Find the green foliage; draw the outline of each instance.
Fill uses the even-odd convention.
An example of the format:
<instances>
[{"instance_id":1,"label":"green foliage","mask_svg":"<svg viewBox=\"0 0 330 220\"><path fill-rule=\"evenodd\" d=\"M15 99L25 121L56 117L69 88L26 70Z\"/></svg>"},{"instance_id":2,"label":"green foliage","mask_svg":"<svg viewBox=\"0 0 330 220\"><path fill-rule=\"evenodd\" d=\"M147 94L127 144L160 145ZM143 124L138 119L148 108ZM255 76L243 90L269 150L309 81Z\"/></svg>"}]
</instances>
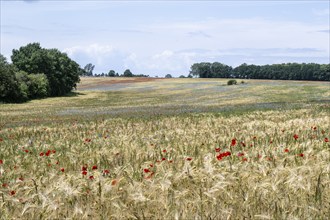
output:
<instances>
[{"instance_id":1,"label":"green foliage","mask_svg":"<svg viewBox=\"0 0 330 220\"><path fill-rule=\"evenodd\" d=\"M311 80L326 81L330 81L330 64L302 63L303 64L293 63L266 65L261 66L257 65L249 65L245 63L233 69L232 67L217 62L211 63L204 62L202 63L194 63L191 67L190 75L196 76L202 78L228 78L232 77L246 79L269 79L292 80Z\"/></svg>"},{"instance_id":2,"label":"green foliage","mask_svg":"<svg viewBox=\"0 0 330 220\"><path fill-rule=\"evenodd\" d=\"M114 70L110 70L108 74L109 77L115 77L116 76L116 72Z\"/></svg>"},{"instance_id":3,"label":"green foliage","mask_svg":"<svg viewBox=\"0 0 330 220\"><path fill-rule=\"evenodd\" d=\"M29 97L32 99L39 98L43 98L48 96L49 86L48 79L47 81L47 76L44 74L30 74L32 75L28 75L28 81Z\"/></svg>"},{"instance_id":4,"label":"green foliage","mask_svg":"<svg viewBox=\"0 0 330 220\"><path fill-rule=\"evenodd\" d=\"M13 50L13 53L11 57L13 64L8 64L5 58L1 54L0 59L0 101L5 102L23 102L30 99L41 98L49 96L61 96L67 94L74 88L79 81L79 75L84 72L77 63L73 61L65 54L56 49L45 49L41 47L39 43L32 43L22 47L17 50Z\"/></svg>"},{"instance_id":5,"label":"green foliage","mask_svg":"<svg viewBox=\"0 0 330 220\"><path fill-rule=\"evenodd\" d=\"M165 78L172 78L172 75L171 74L167 74L166 73Z\"/></svg>"},{"instance_id":6,"label":"green foliage","mask_svg":"<svg viewBox=\"0 0 330 220\"><path fill-rule=\"evenodd\" d=\"M11 102L18 103L26 101L30 99L47 97L48 93L48 81L46 75L42 74L33 74L29 75L29 74L23 71L17 71L13 66L9 64L1 57L0 66L0 102Z\"/></svg>"},{"instance_id":7,"label":"green foliage","mask_svg":"<svg viewBox=\"0 0 330 220\"><path fill-rule=\"evenodd\" d=\"M79 75L82 71L78 64L72 60L65 54L56 49L47 49L41 48L40 43L32 43L22 47L18 50L13 50L13 53L11 57L13 63L18 70L27 72L29 74L45 74L48 80L49 86L43 85L41 90L44 90L44 88L48 88L47 94L51 96L59 96L64 95L68 93L74 88L79 81ZM40 80L45 83L40 77L39 82ZM44 91L40 93L45 94ZM40 95L42 95L37 92Z\"/></svg>"},{"instance_id":8,"label":"green foliage","mask_svg":"<svg viewBox=\"0 0 330 220\"><path fill-rule=\"evenodd\" d=\"M27 73L23 71L20 71L15 73L15 76L19 86L19 92L21 96L21 100L23 101L27 101L29 98L29 88L28 84L29 78L28 80L28 75Z\"/></svg>"},{"instance_id":9,"label":"green foliage","mask_svg":"<svg viewBox=\"0 0 330 220\"><path fill-rule=\"evenodd\" d=\"M126 69L123 74L124 77L133 77L133 76L132 72L128 69Z\"/></svg>"},{"instance_id":10,"label":"green foliage","mask_svg":"<svg viewBox=\"0 0 330 220\"><path fill-rule=\"evenodd\" d=\"M96 66L91 63L90 63L86 65L83 70L80 74L83 76L93 76L93 71L95 67Z\"/></svg>"},{"instance_id":11,"label":"green foliage","mask_svg":"<svg viewBox=\"0 0 330 220\"><path fill-rule=\"evenodd\" d=\"M201 78L212 78L211 69L211 63L205 62L201 62L203 63L196 63L191 66L191 69L190 74L194 76L199 76Z\"/></svg>"},{"instance_id":12,"label":"green foliage","mask_svg":"<svg viewBox=\"0 0 330 220\"><path fill-rule=\"evenodd\" d=\"M2 55L0 53L0 102L21 102L25 101L24 96L21 92L21 88L16 78L13 66L7 63L6 58Z\"/></svg>"},{"instance_id":13,"label":"green foliage","mask_svg":"<svg viewBox=\"0 0 330 220\"><path fill-rule=\"evenodd\" d=\"M236 85L237 83L237 81L233 79L227 81L227 85Z\"/></svg>"},{"instance_id":14,"label":"green foliage","mask_svg":"<svg viewBox=\"0 0 330 220\"><path fill-rule=\"evenodd\" d=\"M213 63L212 63L210 67L211 73L213 78L229 78L231 74L232 70L232 67L221 63L215 62Z\"/></svg>"}]
</instances>

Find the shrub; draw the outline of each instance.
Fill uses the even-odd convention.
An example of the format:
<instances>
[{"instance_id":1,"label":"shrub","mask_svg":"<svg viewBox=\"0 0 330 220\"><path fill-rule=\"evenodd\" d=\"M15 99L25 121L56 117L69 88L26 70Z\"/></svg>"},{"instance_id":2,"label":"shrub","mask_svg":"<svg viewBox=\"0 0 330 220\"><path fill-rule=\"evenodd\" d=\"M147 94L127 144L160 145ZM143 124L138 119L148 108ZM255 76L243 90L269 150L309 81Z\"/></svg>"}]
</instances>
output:
<instances>
[{"instance_id":1,"label":"shrub","mask_svg":"<svg viewBox=\"0 0 330 220\"><path fill-rule=\"evenodd\" d=\"M44 74L31 74L29 75L28 76L28 82L29 98L33 99L36 98L43 98L48 96L49 86L48 79L47 81L47 76Z\"/></svg>"},{"instance_id":2,"label":"shrub","mask_svg":"<svg viewBox=\"0 0 330 220\"><path fill-rule=\"evenodd\" d=\"M12 65L8 64L4 56L0 54L0 102L17 102L15 103L26 101L27 97L25 93L24 92L25 87L20 85L20 83L16 77L15 72L15 70Z\"/></svg>"},{"instance_id":3,"label":"shrub","mask_svg":"<svg viewBox=\"0 0 330 220\"><path fill-rule=\"evenodd\" d=\"M236 85L237 83L237 81L233 79L227 81L227 85Z\"/></svg>"}]
</instances>

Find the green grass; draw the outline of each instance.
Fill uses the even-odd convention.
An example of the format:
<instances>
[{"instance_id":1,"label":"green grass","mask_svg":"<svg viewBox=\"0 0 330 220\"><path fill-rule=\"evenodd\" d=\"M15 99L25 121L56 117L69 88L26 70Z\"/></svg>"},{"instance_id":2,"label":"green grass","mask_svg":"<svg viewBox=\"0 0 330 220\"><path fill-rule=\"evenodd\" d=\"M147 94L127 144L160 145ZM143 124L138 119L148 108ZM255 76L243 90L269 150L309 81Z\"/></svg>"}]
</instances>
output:
<instances>
[{"instance_id":1,"label":"green grass","mask_svg":"<svg viewBox=\"0 0 330 220\"><path fill-rule=\"evenodd\" d=\"M310 82L245 80L245 84L226 86L227 79L163 79L147 82L106 86L105 79L83 78L77 91L65 97L35 100L22 104L0 104L0 203L0 219L153 219L330 219L330 144L330 121L329 82ZM231 156L219 157L223 152L231 152ZM87 167L87 174L83 175L83 167Z\"/></svg>"}]
</instances>

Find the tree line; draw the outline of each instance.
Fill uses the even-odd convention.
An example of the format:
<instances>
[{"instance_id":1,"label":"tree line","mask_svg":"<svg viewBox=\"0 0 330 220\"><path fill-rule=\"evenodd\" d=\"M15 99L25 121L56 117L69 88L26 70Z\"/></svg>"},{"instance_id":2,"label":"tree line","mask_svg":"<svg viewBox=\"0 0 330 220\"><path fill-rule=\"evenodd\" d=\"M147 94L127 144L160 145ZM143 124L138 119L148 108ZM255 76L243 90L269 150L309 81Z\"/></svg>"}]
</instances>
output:
<instances>
[{"instance_id":1,"label":"tree line","mask_svg":"<svg viewBox=\"0 0 330 220\"><path fill-rule=\"evenodd\" d=\"M91 76L98 77L149 77L149 75L140 74L138 75L132 73L130 69L126 69L121 75L113 70L109 70L109 72L107 73L103 73L103 72L100 74L94 74L93 71L95 67L96 66L91 63L88 63L83 69L83 70L80 74L80 76L88 76L93 77Z\"/></svg>"},{"instance_id":2,"label":"tree line","mask_svg":"<svg viewBox=\"0 0 330 220\"><path fill-rule=\"evenodd\" d=\"M245 63L235 68L218 62L211 63L209 62L202 62L200 63L196 63L192 65L190 71L189 75L202 78L230 78L253 79L263 79L286 80L301 80L324 81L330 81L330 64L302 63L289 63L266 65L249 65Z\"/></svg>"},{"instance_id":3,"label":"tree line","mask_svg":"<svg viewBox=\"0 0 330 220\"><path fill-rule=\"evenodd\" d=\"M62 96L72 91L80 80L79 76L83 70L80 67L77 63L69 58L66 54L61 52L57 49L46 49L41 47L39 43L31 43L16 50L14 49L11 56L12 64L9 64L4 56L0 54L0 102L13 102L15 103L24 102L31 99L41 98L53 96Z\"/></svg>"}]
</instances>

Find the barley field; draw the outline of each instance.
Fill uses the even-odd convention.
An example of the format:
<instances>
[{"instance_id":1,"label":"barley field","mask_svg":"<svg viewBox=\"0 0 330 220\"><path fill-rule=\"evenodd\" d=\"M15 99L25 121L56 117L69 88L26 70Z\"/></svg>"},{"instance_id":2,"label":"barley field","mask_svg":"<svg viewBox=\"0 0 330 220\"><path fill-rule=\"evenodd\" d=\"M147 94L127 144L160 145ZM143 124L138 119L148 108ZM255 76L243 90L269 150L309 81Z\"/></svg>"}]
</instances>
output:
<instances>
[{"instance_id":1,"label":"barley field","mask_svg":"<svg viewBox=\"0 0 330 220\"><path fill-rule=\"evenodd\" d=\"M0 104L0 219L330 219L330 82L249 80L238 81L238 85L226 86L227 79L170 79L82 78L77 90L68 96L36 100L23 104Z\"/></svg>"}]
</instances>

